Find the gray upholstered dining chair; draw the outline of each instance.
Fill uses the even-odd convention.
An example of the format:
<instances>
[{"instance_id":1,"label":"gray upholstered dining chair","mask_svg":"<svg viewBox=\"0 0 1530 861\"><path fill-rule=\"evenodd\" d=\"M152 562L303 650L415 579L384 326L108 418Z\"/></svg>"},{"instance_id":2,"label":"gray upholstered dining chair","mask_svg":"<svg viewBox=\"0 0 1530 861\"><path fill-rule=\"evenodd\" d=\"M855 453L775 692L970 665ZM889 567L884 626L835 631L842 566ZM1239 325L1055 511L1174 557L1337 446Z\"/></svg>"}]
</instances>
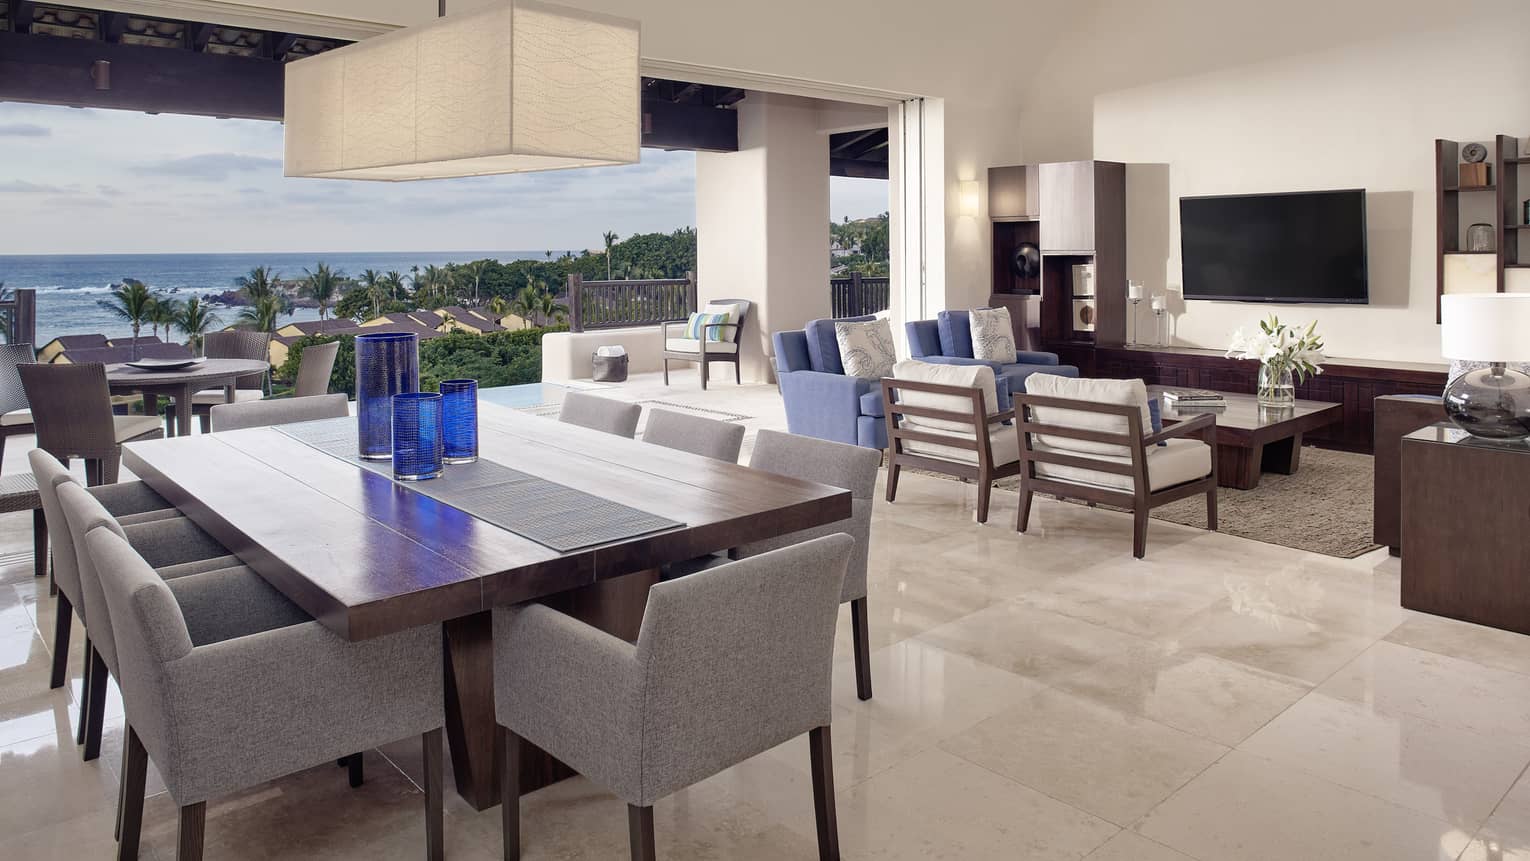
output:
<instances>
[{"instance_id":1,"label":"gray upholstered dining chair","mask_svg":"<svg viewBox=\"0 0 1530 861\"><path fill-rule=\"evenodd\" d=\"M250 632L247 625L198 624L198 608L219 602L190 600L157 574L131 546L110 529L93 528L85 542L99 574L112 620L128 727L119 859L136 859L140 837L148 760L153 760L179 813L178 861L201 859L208 800L414 734L423 738L427 858L437 861L443 856L442 727L444 722L442 637L438 627L423 626L362 641L344 641L314 620Z\"/></svg>"},{"instance_id":2,"label":"gray upholstered dining chair","mask_svg":"<svg viewBox=\"0 0 1530 861\"><path fill-rule=\"evenodd\" d=\"M651 409L642 438L644 442L732 463L737 463L745 430L741 424L716 420L672 410Z\"/></svg>"},{"instance_id":3,"label":"gray upholstered dining chair","mask_svg":"<svg viewBox=\"0 0 1530 861\"><path fill-rule=\"evenodd\" d=\"M327 343L310 345L302 349L299 359L299 365L292 396L297 398L326 395L328 392L335 362L340 345L339 340Z\"/></svg>"},{"instance_id":4,"label":"gray upholstered dining chair","mask_svg":"<svg viewBox=\"0 0 1530 861\"><path fill-rule=\"evenodd\" d=\"M210 413L212 431L217 432L344 417L349 413L348 402L344 394L337 393L305 397L279 398L244 403L222 404L212 407Z\"/></svg>"},{"instance_id":5,"label":"gray upholstered dining chair","mask_svg":"<svg viewBox=\"0 0 1530 861\"><path fill-rule=\"evenodd\" d=\"M17 369L20 364L35 364L35 353L31 344L0 344L0 459L2 461L7 438L18 435L31 435L34 431L31 413L24 388Z\"/></svg>"},{"instance_id":6,"label":"gray upholstered dining chair","mask_svg":"<svg viewBox=\"0 0 1530 861\"><path fill-rule=\"evenodd\" d=\"M99 363L63 364L33 364L17 366L32 412L38 447L67 465L72 458L82 458L86 465L87 484L92 485L115 483L119 474L121 446L124 442L163 438L163 431L156 416L114 416L104 365Z\"/></svg>"},{"instance_id":7,"label":"gray upholstered dining chair","mask_svg":"<svg viewBox=\"0 0 1530 861\"><path fill-rule=\"evenodd\" d=\"M33 449L28 454L51 540L54 581L57 588L50 688L60 688L65 682L73 616L78 615L83 625L86 616L77 558L67 520L59 504L55 488L58 484L75 482L73 476L52 456L40 449ZM90 492L122 523L137 523L180 515L169 503L142 483L137 481L91 488ZM78 740L83 743L85 736L85 709L80 709ZM87 661L91 650L87 639Z\"/></svg>"},{"instance_id":8,"label":"gray upholstered dining chair","mask_svg":"<svg viewBox=\"0 0 1530 861\"><path fill-rule=\"evenodd\" d=\"M839 595L854 541L835 534L653 586L635 646L542 604L493 610L496 715L505 735L502 799L506 859L520 858L519 749L523 738L610 790L629 805L629 833L634 861L655 859L652 806L658 800L799 735L809 733L820 858L839 858L830 741L832 654Z\"/></svg>"},{"instance_id":9,"label":"gray upholstered dining chair","mask_svg":"<svg viewBox=\"0 0 1530 861\"><path fill-rule=\"evenodd\" d=\"M641 414L641 405L570 390L565 396L559 416L559 421L629 438L635 437L637 425Z\"/></svg>"},{"instance_id":10,"label":"gray upholstered dining chair","mask_svg":"<svg viewBox=\"0 0 1530 861\"><path fill-rule=\"evenodd\" d=\"M206 358L241 359L269 361L270 333L246 330L226 330L206 334L203 353ZM203 434L210 432L209 410L214 406L227 403L226 392L221 388L201 390L193 395L192 410L197 417ZM262 372L237 378L235 382L235 402L259 400L267 394L269 372ZM173 411L167 415L167 422L173 421ZM189 429L180 429L178 433L189 433Z\"/></svg>"}]
</instances>

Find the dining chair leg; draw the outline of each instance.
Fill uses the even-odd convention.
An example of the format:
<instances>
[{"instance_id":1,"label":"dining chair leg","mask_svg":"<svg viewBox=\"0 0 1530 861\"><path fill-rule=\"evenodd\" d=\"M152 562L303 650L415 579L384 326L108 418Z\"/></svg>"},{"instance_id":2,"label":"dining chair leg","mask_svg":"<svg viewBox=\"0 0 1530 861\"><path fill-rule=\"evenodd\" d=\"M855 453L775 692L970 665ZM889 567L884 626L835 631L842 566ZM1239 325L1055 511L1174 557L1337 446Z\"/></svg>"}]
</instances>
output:
<instances>
[{"instance_id":1,"label":"dining chair leg","mask_svg":"<svg viewBox=\"0 0 1530 861\"><path fill-rule=\"evenodd\" d=\"M820 726L809 731L811 767L820 861L837 861L840 857L832 763L832 753L829 726Z\"/></svg>"},{"instance_id":2,"label":"dining chair leg","mask_svg":"<svg viewBox=\"0 0 1530 861\"><path fill-rule=\"evenodd\" d=\"M670 385L669 374L669 359L665 358L663 361L663 380L666 387Z\"/></svg>"},{"instance_id":3,"label":"dining chair leg","mask_svg":"<svg viewBox=\"0 0 1530 861\"><path fill-rule=\"evenodd\" d=\"M1019 506L1016 523L1017 532L1024 533L1028 529L1033 497L1033 492L1027 487L1023 486L1020 492Z\"/></svg>"},{"instance_id":4,"label":"dining chair leg","mask_svg":"<svg viewBox=\"0 0 1530 861\"><path fill-rule=\"evenodd\" d=\"M206 801L180 807L178 817L178 835L176 861L201 861L204 851Z\"/></svg>"},{"instance_id":5,"label":"dining chair leg","mask_svg":"<svg viewBox=\"0 0 1530 861\"><path fill-rule=\"evenodd\" d=\"M119 770L119 792L116 809L114 832L114 839L120 841L122 837L123 817L127 787L127 778L129 762L129 747L125 742L123 746L121 766ZM131 732L131 725L124 725L124 736Z\"/></svg>"},{"instance_id":6,"label":"dining chair leg","mask_svg":"<svg viewBox=\"0 0 1530 861\"><path fill-rule=\"evenodd\" d=\"M120 466L120 448L118 451L108 456L101 459L101 483L106 484L114 484L118 482Z\"/></svg>"},{"instance_id":7,"label":"dining chair leg","mask_svg":"<svg viewBox=\"0 0 1530 861\"><path fill-rule=\"evenodd\" d=\"M87 482L87 487L94 487L103 484L103 461L99 458L85 458L85 469Z\"/></svg>"},{"instance_id":8,"label":"dining chair leg","mask_svg":"<svg viewBox=\"0 0 1530 861\"><path fill-rule=\"evenodd\" d=\"M86 635L84 652L85 658L82 673L82 687L75 741L79 745L83 745L86 739L88 726L88 704L91 697L93 678L90 656L94 650L87 630Z\"/></svg>"},{"instance_id":9,"label":"dining chair leg","mask_svg":"<svg viewBox=\"0 0 1530 861\"><path fill-rule=\"evenodd\" d=\"M503 849L504 861L520 861L520 820L519 811L520 789L520 737L501 725L499 729L503 751L501 796Z\"/></svg>"},{"instance_id":10,"label":"dining chair leg","mask_svg":"<svg viewBox=\"0 0 1530 861\"><path fill-rule=\"evenodd\" d=\"M741 385L741 363L735 360L734 362L735 366L735 380L737 385Z\"/></svg>"},{"instance_id":11,"label":"dining chair leg","mask_svg":"<svg viewBox=\"0 0 1530 861\"><path fill-rule=\"evenodd\" d=\"M206 412L197 414L200 431L204 434L211 434L210 419L210 412Z\"/></svg>"},{"instance_id":12,"label":"dining chair leg","mask_svg":"<svg viewBox=\"0 0 1530 861\"><path fill-rule=\"evenodd\" d=\"M1133 557L1140 559L1145 556L1145 551L1149 514L1149 510L1144 504L1133 510L1134 519L1133 542Z\"/></svg>"},{"instance_id":13,"label":"dining chair leg","mask_svg":"<svg viewBox=\"0 0 1530 861\"><path fill-rule=\"evenodd\" d=\"M348 777L349 785L353 788L360 788L364 783L364 765L362 753L356 753L345 758L345 762L348 770Z\"/></svg>"},{"instance_id":14,"label":"dining chair leg","mask_svg":"<svg viewBox=\"0 0 1530 861\"><path fill-rule=\"evenodd\" d=\"M851 600L851 609L857 695L860 700L864 701L872 699L872 684L869 648L869 626L866 596Z\"/></svg>"},{"instance_id":15,"label":"dining chair leg","mask_svg":"<svg viewBox=\"0 0 1530 861\"><path fill-rule=\"evenodd\" d=\"M1209 531L1217 531L1218 527L1218 511L1217 488L1214 482L1207 494L1206 504L1208 527Z\"/></svg>"},{"instance_id":16,"label":"dining chair leg","mask_svg":"<svg viewBox=\"0 0 1530 861\"><path fill-rule=\"evenodd\" d=\"M137 861L140 840L148 761L147 753L135 731L129 725L125 737L125 763L123 777L123 801L120 815L121 821L117 861Z\"/></svg>"},{"instance_id":17,"label":"dining chair leg","mask_svg":"<svg viewBox=\"0 0 1530 861\"><path fill-rule=\"evenodd\" d=\"M987 522L991 500L992 478L985 471L979 475L977 491L978 495L976 517L977 522L982 524Z\"/></svg>"},{"instance_id":18,"label":"dining chair leg","mask_svg":"<svg viewBox=\"0 0 1530 861\"><path fill-rule=\"evenodd\" d=\"M72 605L64 593L56 593L55 628L53 640L52 673L50 679L50 690L62 687L66 681L68 656L73 614Z\"/></svg>"},{"instance_id":19,"label":"dining chair leg","mask_svg":"<svg viewBox=\"0 0 1530 861\"><path fill-rule=\"evenodd\" d=\"M900 464L892 463L888 467L888 475L886 485L886 501L890 503L895 501L896 494L901 468Z\"/></svg>"},{"instance_id":20,"label":"dining chair leg","mask_svg":"<svg viewBox=\"0 0 1530 861\"><path fill-rule=\"evenodd\" d=\"M629 805L629 833L632 861L656 861L655 839L652 806Z\"/></svg>"},{"instance_id":21,"label":"dining chair leg","mask_svg":"<svg viewBox=\"0 0 1530 861\"><path fill-rule=\"evenodd\" d=\"M438 728L422 734L426 815L427 861L442 861L444 854L443 758L443 732Z\"/></svg>"},{"instance_id":22,"label":"dining chair leg","mask_svg":"<svg viewBox=\"0 0 1530 861\"><path fill-rule=\"evenodd\" d=\"M704 357L700 363L701 390L705 391L707 389L709 380L709 363Z\"/></svg>"},{"instance_id":23,"label":"dining chair leg","mask_svg":"<svg viewBox=\"0 0 1530 861\"><path fill-rule=\"evenodd\" d=\"M49 557L47 524L43 510L39 508L33 511L34 562L34 577L42 577L47 574Z\"/></svg>"},{"instance_id":24,"label":"dining chair leg","mask_svg":"<svg viewBox=\"0 0 1530 861\"><path fill-rule=\"evenodd\" d=\"M109 686L109 673L98 651L90 648L87 658L90 664L89 670L91 681L86 699L88 712L85 745L83 755L84 761L92 761L99 758L103 731L106 694Z\"/></svg>"}]
</instances>

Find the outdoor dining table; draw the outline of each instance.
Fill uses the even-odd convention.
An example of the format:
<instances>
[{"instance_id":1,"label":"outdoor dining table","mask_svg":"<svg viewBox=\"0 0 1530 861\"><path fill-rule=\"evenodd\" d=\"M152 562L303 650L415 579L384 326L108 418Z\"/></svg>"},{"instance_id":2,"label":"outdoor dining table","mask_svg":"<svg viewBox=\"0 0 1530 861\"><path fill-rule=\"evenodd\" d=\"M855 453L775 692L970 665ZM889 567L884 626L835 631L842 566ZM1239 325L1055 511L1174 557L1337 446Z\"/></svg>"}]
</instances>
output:
<instances>
[{"instance_id":1,"label":"outdoor dining table","mask_svg":"<svg viewBox=\"0 0 1530 861\"><path fill-rule=\"evenodd\" d=\"M354 418L127 444L124 464L320 623L344 639L363 640L423 625L441 625L444 634L447 732L457 790L477 810L498 804L500 763L494 709L491 607L541 600L624 639L636 640L647 595L662 565L848 518L849 492L549 420L483 402L479 430L481 471L456 474L490 476L509 470L520 477L484 495L482 479L455 483L463 497L451 496L453 471L473 468L449 465L442 480L396 483L389 472L319 442L323 430L353 433ZM567 767L523 741L521 785L527 791L573 774ZM536 502L506 504L506 500L561 499L565 509L541 522L538 541L496 523L499 514L536 524ZM580 535L598 535L627 516L660 528L575 548ZM570 495L586 504L570 509Z\"/></svg>"},{"instance_id":2,"label":"outdoor dining table","mask_svg":"<svg viewBox=\"0 0 1530 861\"><path fill-rule=\"evenodd\" d=\"M176 412L175 433L185 435L190 433L192 418L192 404L195 393L208 389L223 388L227 402L233 402L237 378L269 371L270 365L264 361L244 359L206 359L188 367L175 370L143 370L124 363L106 365L107 380L111 395L138 394L142 396L145 416L158 415L160 396L174 398Z\"/></svg>"}]
</instances>

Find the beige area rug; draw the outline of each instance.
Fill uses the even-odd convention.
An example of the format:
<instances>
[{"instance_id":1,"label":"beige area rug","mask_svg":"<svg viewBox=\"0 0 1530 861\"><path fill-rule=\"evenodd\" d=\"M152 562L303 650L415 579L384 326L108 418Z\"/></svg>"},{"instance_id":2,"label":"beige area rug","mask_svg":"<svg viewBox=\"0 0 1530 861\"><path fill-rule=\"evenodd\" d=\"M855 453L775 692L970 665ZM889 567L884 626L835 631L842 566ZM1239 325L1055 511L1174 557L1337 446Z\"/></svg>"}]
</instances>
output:
<instances>
[{"instance_id":1,"label":"beige area rug","mask_svg":"<svg viewBox=\"0 0 1530 861\"><path fill-rule=\"evenodd\" d=\"M1307 447L1302 450L1300 467L1295 475L1264 474L1257 488L1246 491L1223 487L1218 492L1219 532L1339 558L1355 558L1380 547L1372 542L1374 462L1370 455ZM1205 529L1205 497L1197 496L1152 509L1153 518ZM996 487L1018 491L1020 479L1009 477L996 483Z\"/></svg>"}]
</instances>

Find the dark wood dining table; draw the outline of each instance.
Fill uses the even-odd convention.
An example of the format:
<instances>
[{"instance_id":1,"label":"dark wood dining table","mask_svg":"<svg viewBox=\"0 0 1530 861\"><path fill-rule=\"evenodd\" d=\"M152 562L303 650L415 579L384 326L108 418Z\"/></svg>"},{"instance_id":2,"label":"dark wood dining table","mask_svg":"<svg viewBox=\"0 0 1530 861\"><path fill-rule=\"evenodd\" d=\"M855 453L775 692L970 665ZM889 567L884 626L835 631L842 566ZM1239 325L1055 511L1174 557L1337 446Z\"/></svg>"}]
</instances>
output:
<instances>
[{"instance_id":1,"label":"dark wood dining table","mask_svg":"<svg viewBox=\"0 0 1530 861\"><path fill-rule=\"evenodd\" d=\"M108 387L113 395L140 393L143 401L144 414L151 417L159 413L159 397L173 397L177 417L174 434L190 434L193 396L199 391L223 388L227 402L233 402L236 381L242 377L269 372L270 364L260 360L236 359L205 359L187 368L172 370L145 370L122 363L106 365Z\"/></svg>"},{"instance_id":2,"label":"dark wood dining table","mask_svg":"<svg viewBox=\"0 0 1530 861\"><path fill-rule=\"evenodd\" d=\"M498 804L500 756L494 712L491 607L541 600L627 640L636 639L649 586L658 581L659 566L850 517L849 492L557 422L485 403L480 406L480 456L522 472L678 522L680 527L562 553L456 509L358 464L327 454L277 429L261 428L124 445L124 464L308 613L342 638L361 640L422 625L441 625L445 644L447 732L457 790L477 810ZM521 755L523 792L571 775L561 763L528 745Z\"/></svg>"}]
</instances>

